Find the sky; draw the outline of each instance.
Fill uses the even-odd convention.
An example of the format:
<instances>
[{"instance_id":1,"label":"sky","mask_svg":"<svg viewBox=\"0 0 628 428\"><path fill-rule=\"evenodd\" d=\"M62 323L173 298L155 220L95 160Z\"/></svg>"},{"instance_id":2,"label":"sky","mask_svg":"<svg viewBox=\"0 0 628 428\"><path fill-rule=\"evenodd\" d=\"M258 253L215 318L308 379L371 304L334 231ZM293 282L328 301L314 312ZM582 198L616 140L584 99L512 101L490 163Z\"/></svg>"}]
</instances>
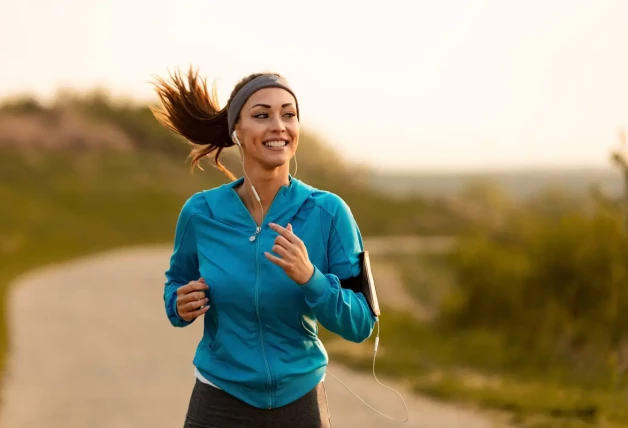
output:
<instances>
[{"instance_id":1,"label":"sky","mask_svg":"<svg viewBox=\"0 0 628 428\"><path fill-rule=\"evenodd\" d=\"M609 151L618 145L618 130L628 126L628 1L622 0L476 0L400 1L370 2L346 0L308 2L175 0L169 1L0 0L0 98L26 93L49 99L61 88L90 89L103 86L114 95L154 102L153 76L167 76L172 70L195 67L210 83L216 79L223 106L235 82L254 71L277 71L285 76L297 92L303 128L317 133L347 160L391 171L495 169L535 166L608 166Z\"/></svg>"}]
</instances>

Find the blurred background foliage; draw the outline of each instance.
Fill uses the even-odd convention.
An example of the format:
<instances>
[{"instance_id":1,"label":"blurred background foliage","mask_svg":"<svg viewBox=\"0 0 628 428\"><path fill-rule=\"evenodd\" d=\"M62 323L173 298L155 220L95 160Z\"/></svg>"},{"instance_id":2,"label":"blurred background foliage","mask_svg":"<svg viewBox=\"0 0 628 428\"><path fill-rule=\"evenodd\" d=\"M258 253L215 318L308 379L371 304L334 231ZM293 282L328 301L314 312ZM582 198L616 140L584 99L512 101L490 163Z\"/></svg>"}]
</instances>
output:
<instances>
[{"instance_id":1,"label":"blurred background foliage","mask_svg":"<svg viewBox=\"0 0 628 428\"><path fill-rule=\"evenodd\" d=\"M411 383L415 390L445 399L470 403L506 412L512 424L529 427L628 426L627 380L628 362L628 273L627 194L609 191L581 174L578 191L546 180L524 194L513 192L496 180L474 179L450 191L396 191L399 177L387 179L378 172L347 163L316 134L304 128L299 146L297 177L314 186L337 193L349 203L365 237L388 239L394 248L394 237L452 238L454 243L436 251L394 251L377 255L377 262L394 268L407 294L406 307L396 306L386 299L378 370ZM157 123L147 105L109 97L106 92L97 90L85 95L63 91L48 105L28 96L5 100L0 107L0 236L0 295L1 299L0 359L8 349L5 300L8 284L17 275L34 267L119 246L171 243L180 206L194 192L222 184L228 180L207 161L205 171L190 172L187 145ZM371 369L372 354L352 351L351 344L336 349L333 336L324 330L320 333L332 356L358 368ZM610 159L615 170L608 174L618 190L628 189L625 158L620 149ZM240 175L238 152L228 149L223 161L236 175ZM428 186L424 178L408 176L403 179L406 187L414 181L418 190ZM431 189L443 189L442 182L435 181Z\"/></svg>"}]
</instances>

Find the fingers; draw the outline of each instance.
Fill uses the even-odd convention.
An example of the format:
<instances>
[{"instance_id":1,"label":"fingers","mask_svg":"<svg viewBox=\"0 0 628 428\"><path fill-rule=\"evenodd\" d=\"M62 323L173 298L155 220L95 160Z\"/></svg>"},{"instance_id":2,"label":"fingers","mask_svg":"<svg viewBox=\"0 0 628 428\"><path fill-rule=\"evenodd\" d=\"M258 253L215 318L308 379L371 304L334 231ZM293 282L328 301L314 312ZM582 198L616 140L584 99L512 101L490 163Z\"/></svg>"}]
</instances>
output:
<instances>
[{"instance_id":1,"label":"fingers","mask_svg":"<svg viewBox=\"0 0 628 428\"><path fill-rule=\"evenodd\" d=\"M285 269L289 266L289 263L285 260L276 256L272 255L270 252L265 252L264 254L267 259L279 266Z\"/></svg>"},{"instance_id":2,"label":"fingers","mask_svg":"<svg viewBox=\"0 0 628 428\"><path fill-rule=\"evenodd\" d=\"M177 291L177 311L182 318L189 321L206 312L211 307L207 304L209 299L205 296L205 291L209 288L202 277L197 281L191 281L187 284L178 288Z\"/></svg>"},{"instance_id":3,"label":"fingers","mask_svg":"<svg viewBox=\"0 0 628 428\"><path fill-rule=\"evenodd\" d=\"M296 256L302 243L300 239L293 233L291 224L289 223L286 228L280 226L275 223L269 223L269 227L279 233L275 240L275 244L270 250L281 257L278 257L268 252L263 253L272 262L285 269L293 263Z\"/></svg>"},{"instance_id":4,"label":"fingers","mask_svg":"<svg viewBox=\"0 0 628 428\"><path fill-rule=\"evenodd\" d=\"M188 313L188 316L193 319L194 319L203 314L209 310L209 305L204 306L204 307L193 312Z\"/></svg>"},{"instance_id":5,"label":"fingers","mask_svg":"<svg viewBox=\"0 0 628 428\"><path fill-rule=\"evenodd\" d=\"M203 296L203 297L199 299L195 299L188 301L191 295L198 296L197 292L190 295L183 296L184 301L180 300L178 295L177 302L177 311L180 317L188 321L192 320L209 310L210 306L207 304L209 299Z\"/></svg>"},{"instance_id":6,"label":"fingers","mask_svg":"<svg viewBox=\"0 0 628 428\"><path fill-rule=\"evenodd\" d=\"M294 245L285 238L282 236L278 236L275 240L275 246L277 246L285 248L287 250L293 247Z\"/></svg>"},{"instance_id":7,"label":"fingers","mask_svg":"<svg viewBox=\"0 0 628 428\"><path fill-rule=\"evenodd\" d=\"M182 304L191 302L200 301L206 298L206 296L204 292L200 291L198 292L193 292L183 295L179 295L177 301L181 303Z\"/></svg>"},{"instance_id":8,"label":"fingers","mask_svg":"<svg viewBox=\"0 0 628 428\"><path fill-rule=\"evenodd\" d=\"M177 293L179 296L188 294L191 292L199 290L205 290L209 288L202 277L197 281L191 281L187 284L178 288Z\"/></svg>"},{"instance_id":9,"label":"fingers","mask_svg":"<svg viewBox=\"0 0 628 428\"><path fill-rule=\"evenodd\" d=\"M191 321L201 315L205 313L209 310L210 306L206 305L201 308L199 308L200 305L194 307L194 310L188 311L184 309L178 309L179 316L185 320L187 321Z\"/></svg>"},{"instance_id":10,"label":"fingers","mask_svg":"<svg viewBox=\"0 0 628 428\"><path fill-rule=\"evenodd\" d=\"M300 242L300 239L292 232L292 228L291 224L288 225L289 229L283 227L274 223L269 223L269 227L276 231L277 232L283 237L293 244L296 244Z\"/></svg>"},{"instance_id":11,"label":"fingers","mask_svg":"<svg viewBox=\"0 0 628 428\"><path fill-rule=\"evenodd\" d=\"M193 301L186 303L181 303L180 307L182 312L187 313L191 313L198 310L198 309L207 304L208 300L208 298L204 298L202 299ZM209 305L206 306L209 307Z\"/></svg>"},{"instance_id":12,"label":"fingers","mask_svg":"<svg viewBox=\"0 0 628 428\"><path fill-rule=\"evenodd\" d=\"M274 253L280 256L281 256L281 258L285 259L290 257L290 253L287 248L284 247L279 245L274 245L271 249Z\"/></svg>"}]
</instances>

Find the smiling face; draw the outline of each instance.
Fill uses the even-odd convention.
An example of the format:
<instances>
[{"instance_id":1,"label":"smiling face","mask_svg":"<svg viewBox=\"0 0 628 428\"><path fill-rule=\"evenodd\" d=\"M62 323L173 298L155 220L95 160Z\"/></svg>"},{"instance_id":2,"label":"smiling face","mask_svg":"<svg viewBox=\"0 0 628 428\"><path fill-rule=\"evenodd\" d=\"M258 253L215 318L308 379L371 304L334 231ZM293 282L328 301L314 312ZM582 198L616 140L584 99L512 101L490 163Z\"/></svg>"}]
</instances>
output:
<instances>
[{"instance_id":1,"label":"smiling face","mask_svg":"<svg viewBox=\"0 0 628 428\"><path fill-rule=\"evenodd\" d=\"M238 138L243 147L244 155L248 164L253 163L266 170L270 170L289 165L289 161L294 155L298 146L299 132L299 124L295 98L287 91L280 88L264 88L254 93L244 105L241 111L239 120L235 127Z\"/></svg>"}]
</instances>

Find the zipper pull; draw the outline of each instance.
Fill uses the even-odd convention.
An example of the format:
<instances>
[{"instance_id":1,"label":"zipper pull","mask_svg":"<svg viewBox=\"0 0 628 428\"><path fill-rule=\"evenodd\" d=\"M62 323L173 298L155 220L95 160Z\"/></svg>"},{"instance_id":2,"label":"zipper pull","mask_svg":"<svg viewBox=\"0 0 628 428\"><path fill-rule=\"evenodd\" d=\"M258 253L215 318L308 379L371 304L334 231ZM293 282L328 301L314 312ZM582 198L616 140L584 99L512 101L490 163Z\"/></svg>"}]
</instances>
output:
<instances>
[{"instance_id":1,"label":"zipper pull","mask_svg":"<svg viewBox=\"0 0 628 428\"><path fill-rule=\"evenodd\" d=\"M261 227L259 226L257 226L256 229L255 234L249 237L249 241L252 242L254 242L257 236L261 231Z\"/></svg>"}]
</instances>

